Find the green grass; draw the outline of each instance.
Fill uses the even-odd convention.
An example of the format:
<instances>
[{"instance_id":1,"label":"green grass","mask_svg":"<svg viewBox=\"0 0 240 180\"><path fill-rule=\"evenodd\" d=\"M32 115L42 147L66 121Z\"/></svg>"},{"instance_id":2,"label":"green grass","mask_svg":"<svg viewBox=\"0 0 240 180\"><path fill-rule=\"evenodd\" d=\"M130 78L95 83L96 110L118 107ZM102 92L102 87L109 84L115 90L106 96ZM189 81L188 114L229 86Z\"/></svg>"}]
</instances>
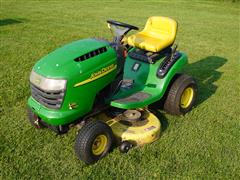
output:
<instances>
[{"instance_id":1,"label":"green grass","mask_svg":"<svg viewBox=\"0 0 240 180\"><path fill-rule=\"evenodd\" d=\"M84 178L99 179L133 179L137 178L152 179L163 177L168 178L217 178L240 179L240 93L240 47L240 34L239 30L240 26L239 3L233 3L229 1L151 1L90 1L19 1L1 0L0 22L0 28L0 126L0 179L50 179L71 178L80 179ZM105 21L110 18L130 23L143 28L148 16L159 15L174 17L179 23L177 41L180 49L188 54L190 64L186 66L185 72L195 77L199 85L199 96L196 107L189 113L183 117L176 117L168 115L163 112L158 114L163 124L163 131L160 139L154 143L140 148L136 148L123 155L116 149L103 159L94 165L88 166L76 158L73 150L73 146L77 130L73 129L67 134L63 136L56 136L53 132L46 130L37 130L30 126L26 117L26 102L30 93L28 80L31 69L37 60L59 46L78 39L89 37L111 37L106 25Z\"/></svg>"}]
</instances>

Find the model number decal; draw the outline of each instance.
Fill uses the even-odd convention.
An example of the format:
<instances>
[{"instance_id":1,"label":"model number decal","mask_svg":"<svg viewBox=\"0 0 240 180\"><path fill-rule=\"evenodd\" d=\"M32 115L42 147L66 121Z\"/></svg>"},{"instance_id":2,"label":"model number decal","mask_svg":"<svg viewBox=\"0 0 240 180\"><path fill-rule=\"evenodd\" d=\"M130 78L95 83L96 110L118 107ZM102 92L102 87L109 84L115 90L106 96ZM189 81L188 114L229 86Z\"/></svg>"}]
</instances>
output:
<instances>
[{"instance_id":1,"label":"model number decal","mask_svg":"<svg viewBox=\"0 0 240 180\"><path fill-rule=\"evenodd\" d=\"M151 126L149 127L144 129L145 131L149 131L156 128L156 126Z\"/></svg>"}]
</instances>

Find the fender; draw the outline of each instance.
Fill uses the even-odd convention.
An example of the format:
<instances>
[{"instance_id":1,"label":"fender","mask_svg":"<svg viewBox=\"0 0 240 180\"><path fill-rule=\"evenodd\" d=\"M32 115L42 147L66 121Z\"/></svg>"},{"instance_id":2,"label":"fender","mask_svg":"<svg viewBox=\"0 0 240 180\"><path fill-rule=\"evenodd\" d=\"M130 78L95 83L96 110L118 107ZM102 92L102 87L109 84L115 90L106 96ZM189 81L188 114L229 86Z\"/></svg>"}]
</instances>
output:
<instances>
[{"instance_id":1,"label":"fender","mask_svg":"<svg viewBox=\"0 0 240 180\"><path fill-rule=\"evenodd\" d=\"M163 63L164 66L164 62L162 62L158 69L157 74L158 77L161 78L163 77L160 87L162 91L161 92L158 98L158 100L162 98L166 91L171 81L177 73L179 73L184 66L188 63L188 59L185 53L181 52L182 53L178 53L178 57L173 61L167 65L167 66L164 70L164 72L161 68Z\"/></svg>"}]
</instances>

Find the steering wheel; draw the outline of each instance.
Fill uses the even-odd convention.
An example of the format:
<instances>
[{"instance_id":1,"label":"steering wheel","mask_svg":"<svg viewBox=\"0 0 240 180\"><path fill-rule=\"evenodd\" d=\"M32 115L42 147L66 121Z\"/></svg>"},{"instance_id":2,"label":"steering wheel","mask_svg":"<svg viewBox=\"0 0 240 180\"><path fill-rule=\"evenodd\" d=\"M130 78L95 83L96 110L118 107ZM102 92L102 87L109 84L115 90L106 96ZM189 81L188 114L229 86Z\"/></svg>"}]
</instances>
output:
<instances>
[{"instance_id":1,"label":"steering wheel","mask_svg":"<svg viewBox=\"0 0 240 180\"><path fill-rule=\"evenodd\" d=\"M107 20L107 23L117 26L123 27L135 30L139 30L139 28L135 26L128 24L113 20Z\"/></svg>"}]
</instances>

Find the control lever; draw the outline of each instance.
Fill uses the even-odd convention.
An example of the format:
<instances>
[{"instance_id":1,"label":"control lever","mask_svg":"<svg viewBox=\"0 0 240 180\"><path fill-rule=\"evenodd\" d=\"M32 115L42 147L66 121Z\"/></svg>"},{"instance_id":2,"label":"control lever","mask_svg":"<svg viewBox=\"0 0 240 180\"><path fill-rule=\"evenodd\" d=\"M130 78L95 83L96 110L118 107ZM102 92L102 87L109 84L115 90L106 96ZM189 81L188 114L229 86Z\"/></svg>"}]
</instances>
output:
<instances>
[{"instance_id":1,"label":"control lever","mask_svg":"<svg viewBox=\"0 0 240 180\"><path fill-rule=\"evenodd\" d=\"M160 65L157 72L157 76L160 78L164 78L167 73L173 65L179 58L181 55L180 53L176 51L177 47L177 45L176 45L172 48L171 53L171 54L166 56L165 58Z\"/></svg>"}]
</instances>

